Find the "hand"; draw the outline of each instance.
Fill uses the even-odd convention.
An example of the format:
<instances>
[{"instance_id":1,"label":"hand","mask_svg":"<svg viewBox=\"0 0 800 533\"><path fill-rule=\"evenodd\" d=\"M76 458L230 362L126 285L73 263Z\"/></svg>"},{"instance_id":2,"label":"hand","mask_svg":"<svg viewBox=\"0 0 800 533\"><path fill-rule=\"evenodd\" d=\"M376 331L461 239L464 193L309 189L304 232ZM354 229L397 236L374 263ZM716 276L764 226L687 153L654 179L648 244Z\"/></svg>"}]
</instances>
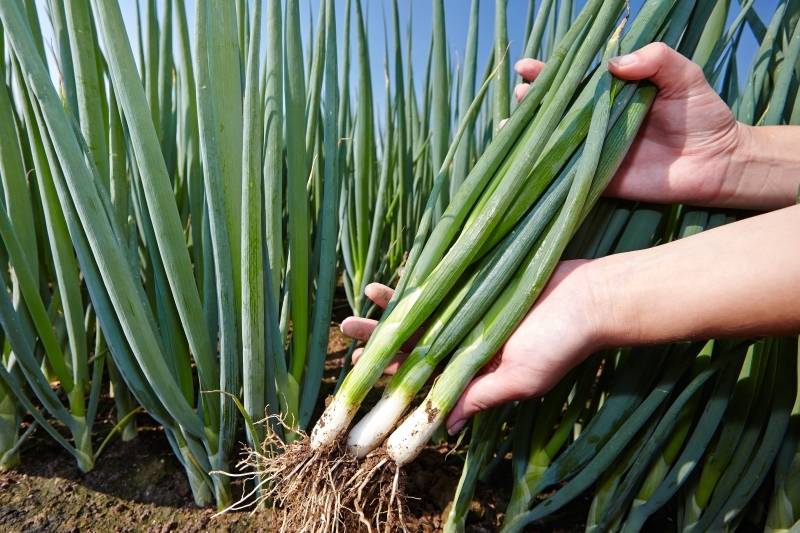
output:
<instances>
[{"instance_id":1,"label":"hand","mask_svg":"<svg viewBox=\"0 0 800 533\"><path fill-rule=\"evenodd\" d=\"M376 320L352 316L345 319L340 326L342 333L351 338L364 342L368 341L378 324ZM377 283L371 283L365 287L365 295L377 305L383 309L385 309L394 293L394 290L387 286ZM393 375L415 346L421 335L422 329L410 337L401 347L401 351L390 363L385 370L386 374ZM357 363L364 348L357 348L353 354L353 364Z\"/></svg>"},{"instance_id":2,"label":"hand","mask_svg":"<svg viewBox=\"0 0 800 533\"><path fill-rule=\"evenodd\" d=\"M467 388L446 420L446 426L451 434L459 431L469 417L479 411L511 401L542 395L552 388L568 371L601 346L602 340L593 309L598 309L591 284L584 274L586 261L571 261L560 263L535 305L499 352L481 371ZM365 342L375 329L376 321L351 316L341 324L343 334ZM381 307L385 307L392 295L392 289L378 284L370 284L366 290L366 295ZM419 338L418 334L407 342L386 370L390 374L395 373ZM357 350L353 357L356 362L361 352Z\"/></svg>"},{"instance_id":3,"label":"hand","mask_svg":"<svg viewBox=\"0 0 800 533\"><path fill-rule=\"evenodd\" d=\"M653 43L631 54L610 59L608 69L616 77L627 80L648 79L658 87L658 94L634 142L617 173L605 191L606 196L661 203L688 203L693 205L773 208L791 205L791 198L769 199L766 204L749 196L764 193L758 190L743 198L741 185L752 129L736 121L731 111L707 82L700 67L662 43ZM543 64L530 58L517 62L516 69L526 80L536 79ZM529 86L520 84L514 91L520 101ZM787 190L792 196L796 189L795 185ZM763 173L758 179L761 186L764 182Z\"/></svg>"}]
</instances>

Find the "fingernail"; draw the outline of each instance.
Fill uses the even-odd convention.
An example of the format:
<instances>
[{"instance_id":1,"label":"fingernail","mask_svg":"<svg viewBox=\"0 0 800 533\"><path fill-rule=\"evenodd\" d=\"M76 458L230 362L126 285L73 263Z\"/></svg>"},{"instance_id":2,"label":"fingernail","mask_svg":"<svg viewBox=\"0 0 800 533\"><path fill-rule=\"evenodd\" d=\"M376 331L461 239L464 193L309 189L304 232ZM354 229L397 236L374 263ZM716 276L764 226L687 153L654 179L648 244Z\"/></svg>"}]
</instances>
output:
<instances>
[{"instance_id":1,"label":"fingernail","mask_svg":"<svg viewBox=\"0 0 800 533\"><path fill-rule=\"evenodd\" d=\"M508 119L502 119L499 124L498 129L499 130L503 128L506 123L507 123Z\"/></svg>"},{"instance_id":2,"label":"fingernail","mask_svg":"<svg viewBox=\"0 0 800 533\"><path fill-rule=\"evenodd\" d=\"M638 61L638 57L634 54L625 54L627 55L618 56L610 59L609 62L618 67L622 67L632 65Z\"/></svg>"},{"instance_id":3,"label":"fingernail","mask_svg":"<svg viewBox=\"0 0 800 533\"><path fill-rule=\"evenodd\" d=\"M515 64L514 68L517 72L519 69L520 65L522 61L523 60L518 60Z\"/></svg>"},{"instance_id":4,"label":"fingernail","mask_svg":"<svg viewBox=\"0 0 800 533\"><path fill-rule=\"evenodd\" d=\"M466 420L460 420L458 421L448 428L448 435L453 436L459 432L464 426L466 422Z\"/></svg>"}]
</instances>

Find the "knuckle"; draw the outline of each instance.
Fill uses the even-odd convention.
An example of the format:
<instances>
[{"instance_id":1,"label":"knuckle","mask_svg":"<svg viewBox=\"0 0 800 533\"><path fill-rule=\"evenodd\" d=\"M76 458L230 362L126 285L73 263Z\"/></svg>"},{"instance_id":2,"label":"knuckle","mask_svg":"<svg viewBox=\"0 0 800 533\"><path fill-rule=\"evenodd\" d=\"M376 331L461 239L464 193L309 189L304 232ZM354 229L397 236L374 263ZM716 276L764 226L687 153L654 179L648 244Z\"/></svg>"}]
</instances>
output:
<instances>
[{"instance_id":1,"label":"knuckle","mask_svg":"<svg viewBox=\"0 0 800 533\"><path fill-rule=\"evenodd\" d=\"M473 414L479 412L487 410L493 407L494 403L490 401L486 398L478 398L471 401L468 406L468 411Z\"/></svg>"},{"instance_id":2,"label":"knuckle","mask_svg":"<svg viewBox=\"0 0 800 533\"><path fill-rule=\"evenodd\" d=\"M651 47L652 45L656 49L658 53L663 55L667 55L673 52L673 49L665 43L660 41L658 42L652 43Z\"/></svg>"}]
</instances>

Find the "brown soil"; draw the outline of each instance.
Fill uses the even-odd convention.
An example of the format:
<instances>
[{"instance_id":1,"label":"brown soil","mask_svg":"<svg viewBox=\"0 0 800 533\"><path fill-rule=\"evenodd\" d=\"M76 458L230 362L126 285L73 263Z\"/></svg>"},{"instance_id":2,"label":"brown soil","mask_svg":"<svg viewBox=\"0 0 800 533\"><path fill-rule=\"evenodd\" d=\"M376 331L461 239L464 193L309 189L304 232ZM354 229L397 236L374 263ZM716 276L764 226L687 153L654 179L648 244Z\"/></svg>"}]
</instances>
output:
<instances>
[{"instance_id":1,"label":"brown soil","mask_svg":"<svg viewBox=\"0 0 800 533\"><path fill-rule=\"evenodd\" d=\"M57 532L233 532L272 531L276 518L270 510L257 513L236 512L216 517L213 509L195 507L183 468L174 456L161 428L144 414L138 420L140 430L138 438L130 442L122 442L117 438L106 448L93 471L82 475L72 458L40 429L24 444L20 466L0 473L0 532ZM441 516L446 513L457 485L466 450L465 445L453 452L451 443L440 446L430 446L407 468L406 489L409 510L416 530L425 533L441 532ZM473 533L496 532L511 493L509 464L499 466L491 483L478 485L467 522L467 531ZM583 533L592 493L587 492L560 511L526 529L530 533ZM331 394L349 344L336 327L332 326L329 354L317 414L321 413L326 396ZM95 429L94 444L96 449L113 425L113 401L104 397ZM644 531L674 532L675 503L671 503L652 519ZM384 379L365 404L366 409L379 398ZM234 481L235 497L241 494L242 482Z\"/></svg>"}]
</instances>

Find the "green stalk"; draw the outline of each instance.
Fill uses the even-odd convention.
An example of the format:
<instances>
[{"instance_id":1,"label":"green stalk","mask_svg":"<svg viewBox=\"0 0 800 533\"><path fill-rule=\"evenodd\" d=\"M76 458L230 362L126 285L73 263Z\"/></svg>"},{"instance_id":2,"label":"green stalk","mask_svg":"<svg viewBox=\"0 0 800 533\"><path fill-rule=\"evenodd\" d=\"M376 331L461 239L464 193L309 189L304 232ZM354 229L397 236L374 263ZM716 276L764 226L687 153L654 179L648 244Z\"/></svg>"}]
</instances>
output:
<instances>
[{"instance_id":1,"label":"green stalk","mask_svg":"<svg viewBox=\"0 0 800 533\"><path fill-rule=\"evenodd\" d=\"M797 24L791 36L790 43L783 59L784 68L781 68L772 93L767 113L763 120L763 125L781 125L785 110L787 97L790 89L790 85L793 81L795 69L787 67L792 65L796 65L800 56L800 24Z\"/></svg>"},{"instance_id":2,"label":"green stalk","mask_svg":"<svg viewBox=\"0 0 800 533\"><path fill-rule=\"evenodd\" d=\"M550 61L551 58L556 47L555 36L556 38L556 31L558 12L555 7L550 10L547 20L547 29L545 39L542 46L543 47L542 60L546 62Z\"/></svg>"},{"instance_id":3,"label":"green stalk","mask_svg":"<svg viewBox=\"0 0 800 533\"><path fill-rule=\"evenodd\" d=\"M737 446L745 427L745 424L757 391L757 381L761 379L760 369L768 355L764 353L765 343L761 342L754 345L749 351L737 384L731 397L729 414L721 431L720 438L713 455L704 465L695 497L696 504L699 509L705 509L711 497L712 492L716 486L719 479L723 474Z\"/></svg>"},{"instance_id":4,"label":"green stalk","mask_svg":"<svg viewBox=\"0 0 800 533\"><path fill-rule=\"evenodd\" d=\"M160 114L158 134L160 140L163 157L170 177L174 183L175 175L175 122L172 111L173 105L173 72L174 68L172 55L173 43L173 17L172 0L165 0L163 4L162 26L159 41L159 54L157 88L158 94L158 107ZM173 184L179 190L182 183L178 182ZM182 200L179 192L178 201Z\"/></svg>"},{"instance_id":5,"label":"green stalk","mask_svg":"<svg viewBox=\"0 0 800 533\"><path fill-rule=\"evenodd\" d=\"M576 382L573 375L567 377L545 396L539 410L536 414L530 439L527 439L524 452L524 463L516 473L512 495L505 515L510 518L527 511L534 496L530 492L550 465L568 437L570 430L583 407L597 372L600 361L597 357L593 364L585 365L586 369L581 372L579 380ZM569 403L567 410L555 430L556 422L574 384L575 396ZM515 455L523 455L515 449Z\"/></svg>"},{"instance_id":6,"label":"green stalk","mask_svg":"<svg viewBox=\"0 0 800 533\"><path fill-rule=\"evenodd\" d=\"M220 164L221 191L231 252L235 300L238 320L241 307L241 245L242 181L243 115L243 78L241 58L245 52L239 48L236 11L234 3L229 1L212 0L206 2L207 24L204 28L207 35L207 47L195 50L195 54L207 54L210 72L208 82L210 84ZM235 407L230 401L233 412Z\"/></svg>"},{"instance_id":7,"label":"green stalk","mask_svg":"<svg viewBox=\"0 0 800 533\"><path fill-rule=\"evenodd\" d=\"M681 449L694 421L694 416L700 404L701 398L699 391L682 409L678 416L676 427L666 443L664 449L654 461L633 501L631 512L637 507L644 504L650 499L661 484ZM710 362L710 356L715 343L711 340L695 361L689 375L694 379ZM616 516L621 506L617 506L617 511L609 511L610 516Z\"/></svg>"},{"instance_id":8,"label":"green stalk","mask_svg":"<svg viewBox=\"0 0 800 533\"><path fill-rule=\"evenodd\" d=\"M412 232L410 213L415 193L413 186L413 167L411 159L411 141L409 133L412 126L409 121L405 91L398 5L396 0L392 4L392 14L394 31L395 105L397 118L396 165L397 193L399 197L398 214L396 218L396 225L399 241L395 247L397 251L396 256L402 258L404 251L410 248L409 242ZM410 67L411 59L409 54L408 61ZM473 81L473 96L474 94L474 79Z\"/></svg>"},{"instance_id":9,"label":"green stalk","mask_svg":"<svg viewBox=\"0 0 800 533\"><path fill-rule=\"evenodd\" d=\"M62 83L61 88L64 92L63 96L70 111L74 116L79 116L77 93L75 82L73 59L69 36L67 28L67 22L64 3L56 0L48 0L48 7L50 14L50 20L55 38L55 47L58 54L60 70L62 75ZM0 71L2 71L2 66L0 66Z\"/></svg>"},{"instance_id":10,"label":"green stalk","mask_svg":"<svg viewBox=\"0 0 800 533\"><path fill-rule=\"evenodd\" d=\"M320 104L325 63L325 39L326 1L320 1L317 33L315 47L309 47L309 53L313 52L313 62L309 74L309 82L305 113L306 117L306 131L305 143L307 160L306 167L311 169L314 152L314 147L318 131L317 125L319 118L318 112Z\"/></svg>"},{"instance_id":11,"label":"green stalk","mask_svg":"<svg viewBox=\"0 0 800 533\"><path fill-rule=\"evenodd\" d=\"M618 455L598 479L596 483L594 496L586 520L586 533L592 533L617 530L620 524L616 521L608 525L599 522L607 514L609 506L620 501L618 494L618 488L624 474L634 463L637 458L641 456L647 443L651 441L655 430L655 425L660 417L663 407L661 407L642 429L631 438L618 453ZM627 499L623 501L626 506L630 504L630 500L633 496L628 494Z\"/></svg>"},{"instance_id":12,"label":"green stalk","mask_svg":"<svg viewBox=\"0 0 800 533\"><path fill-rule=\"evenodd\" d=\"M706 65L712 54L713 50L721 40L725 29L731 2L731 0L717 0L714 5L708 20L702 33L692 58L694 62L702 66Z\"/></svg>"},{"instance_id":13,"label":"green stalk","mask_svg":"<svg viewBox=\"0 0 800 533\"><path fill-rule=\"evenodd\" d=\"M142 66L145 75L141 77L145 85L146 95L154 128L158 133L161 129L160 122L161 115L159 107L158 88L159 32L155 0L146 0L146 9L145 13L146 23L146 42L144 46L144 62Z\"/></svg>"},{"instance_id":14,"label":"green stalk","mask_svg":"<svg viewBox=\"0 0 800 533\"><path fill-rule=\"evenodd\" d=\"M266 236L266 247L269 258L269 273L274 293L273 301L267 303L276 313L279 306L277 298L280 294L284 255L283 248L282 215L283 197L283 46L281 4L279 0L267 0L267 38L264 125L264 160L263 169Z\"/></svg>"},{"instance_id":15,"label":"green stalk","mask_svg":"<svg viewBox=\"0 0 800 533\"><path fill-rule=\"evenodd\" d=\"M288 171L287 178L287 207L289 218L289 248L292 259L291 296L293 332L292 337L292 356L291 375L298 384L302 378L308 350L309 292L309 208L306 186L309 170L306 166L305 139L305 103L306 93L302 68L297 68L303 65L298 0L289 0L286 5L285 28L285 60L284 71L286 147Z\"/></svg>"},{"instance_id":16,"label":"green stalk","mask_svg":"<svg viewBox=\"0 0 800 533\"><path fill-rule=\"evenodd\" d=\"M201 297L205 303L203 284L206 267L204 263L203 238L204 210L203 179L200 167L200 150L199 146L197 102L195 89L196 85L190 43L190 30L188 24L184 0L175 0L176 15L175 22L179 37L177 41L178 55L177 67L180 71L178 118L177 130L178 136L178 158L179 172L188 189L189 203L188 207L191 218L191 237L196 281Z\"/></svg>"},{"instance_id":17,"label":"green stalk","mask_svg":"<svg viewBox=\"0 0 800 533\"><path fill-rule=\"evenodd\" d=\"M783 440L778 456L775 461L775 486L766 525L771 531L787 531L796 521L800 520L800 392L798 392L785 438ZM786 356L791 357L796 353L797 345L797 338L780 339L783 349L790 351Z\"/></svg>"},{"instance_id":18,"label":"green stalk","mask_svg":"<svg viewBox=\"0 0 800 533\"><path fill-rule=\"evenodd\" d=\"M457 195L448 207L447 214L443 223L437 225L426 246L425 254L420 258L420 268L413 270L408 287L416 287L425 279L439 262L457 232L461 230L463 223L474 203L529 123L530 119L559 73L570 76L568 86L577 87L575 81L581 69L568 65L561 69L561 64L565 59L572 44L583 31L588 22L600 6L591 1L583 9L561 45L532 86L523 103L484 155L477 163ZM668 13L672 3L650 1L644 6L621 43L621 53L627 53L650 42ZM521 156L515 158L506 178L509 187L529 174L542 152L541 142L551 134L556 125L550 124L544 128L537 128L535 138L530 135L518 150ZM544 122L541 117L548 116L547 121L554 120L563 113L567 95L563 90L551 92L548 100L552 101L558 95L557 106L537 115L536 124ZM598 24L584 46L594 54L595 47L599 50L604 26L610 33L612 22ZM499 209L504 210L511 198L504 198L500 195ZM583 64L588 64L582 51L578 57ZM490 223L499 214L494 213L486 222ZM536 150L532 150L534 144L540 145ZM603 8L608 9L611 4L606 4ZM591 101L591 92L587 95ZM504 188L503 193L509 192Z\"/></svg>"},{"instance_id":19,"label":"green stalk","mask_svg":"<svg viewBox=\"0 0 800 533\"><path fill-rule=\"evenodd\" d=\"M357 302L365 292L366 287L374 278L378 261L379 248L383 242L385 221L387 217L387 190L393 165L391 149L394 142L394 110L391 103L389 71L385 71L385 116L386 130L377 191L374 198L373 215L368 236L368 246L367 253L362 264L361 284L352 288L358 291ZM388 68L388 52L384 57L384 63Z\"/></svg>"},{"instance_id":20,"label":"green stalk","mask_svg":"<svg viewBox=\"0 0 800 533\"><path fill-rule=\"evenodd\" d=\"M324 131L325 153L330 154L325 160L323 206L321 220L320 255L317 292L312 320L312 330L309 356L300 408L300 428L306 428L318 397L328 345L332 307L337 274L336 268L337 242L339 236L338 217L339 168L338 149L338 83L335 4L332 0L327 0L325 27L325 100Z\"/></svg>"},{"instance_id":21,"label":"green stalk","mask_svg":"<svg viewBox=\"0 0 800 533\"><path fill-rule=\"evenodd\" d=\"M553 7L554 0L542 0L534 22L529 34L526 34L526 44L524 50L523 57L528 58L540 58L540 52L545 29L546 22ZM522 77L518 81L522 82Z\"/></svg>"},{"instance_id":22,"label":"green stalk","mask_svg":"<svg viewBox=\"0 0 800 533\"><path fill-rule=\"evenodd\" d=\"M450 123L451 119L450 102L450 85L448 77L450 71L447 59L447 40L444 4L443 0L433 0L433 15L432 19L433 37L432 59L431 100L430 116L431 122L431 151L430 155L432 168L439 169L446 156L450 142ZM444 176L444 183L438 194L438 201L433 220L438 220L449 202L449 167Z\"/></svg>"},{"instance_id":23,"label":"green stalk","mask_svg":"<svg viewBox=\"0 0 800 533\"><path fill-rule=\"evenodd\" d=\"M252 419L259 420L264 416L266 405L265 376L265 344L264 275L261 261L263 256L262 227L262 143L261 139L262 121L258 74L259 52L261 37L261 0L256 0L253 9L253 26L245 69L246 77L244 107L244 137L247 141L243 146L242 205L242 238L241 251L242 306L241 313L242 318L243 400L244 409ZM263 440L263 424L256 427L257 443L248 432L248 445L253 446Z\"/></svg>"},{"instance_id":24,"label":"green stalk","mask_svg":"<svg viewBox=\"0 0 800 533\"><path fill-rule=\"evenodd\" d=\"M346 254L352 266L348 270L352 281L353 299L353 312L360 315L363 304L363 291L364 281L372 275L364 270L370 246L370 215L373 211L373 203L384 201L370 193L373 185L376 162L373 122L372 88L368 44L360 0L355 3L356 21L356 33L358 64L358 99L356 110L353 145L353 177L351 188L349 207L348 233L345 237L351 253Z\"/></svg>"},{"instance_id":25,"label":"green stalk","mask_svg":"<svg viewBox=\"0 0 800 533\"><path fill-rule=\"evenodd\" d=\"M764 85L764 80L768 73L772 60L772 52L787 6L787 0L781 0L778 5L769 27L750 70L740 106L736 118L741 122L748 125L754 125L759 121L758 105Z\"/></svg>"},{"instance_id":26,"label":"green stalk","mask_svg":"<svg viewBox=\"0 0 800 533\"><path fill-rule=\"evenodd\" d=\"M77 0L65 0L66 15L74 68L75 84L81 128L103 182L107 185L109 178L108 151L106 141L106 129L104 125L100 102L101 96L95 57L95 46L93 40L88 2Z\"/></svg>"},{"instance_id":27,"label":"green stalk","mask_svg":"<svg viewBox=\"0 0 800 533\"><path fill-rule=\"evenodd\" d=\"M232 270L233 252L227 230L224 196L217 193L222 187L223 178L221 168L222 161L219 154L221 147L216 137L217 128L216 109L213 105L213 95L210 80L209 59L206 54L198 53L196 57L198 120L200 131L200 147L203 163L208 213L207 217L211 243L209 250L213 250L213 258L216 298L211 298L211 293L207 292L209 301L219 302L220 361L220 383L222 390L232 394L238 394L241 383L238 350L238 335L236 322L235 283ZM211 401L204 402L204 406L216 407L220 416L216 424L209 426L219 433L209 438L209 458L216 468L225 468L232 445L233 433L236 427L237 409L232 399L223 394L219 399L219 405ZM199 1L196 9L195 50L206 50L208 46L204 29L206 25L207 5ZM230 498L229 478L217 474L213 481L218 508L224 506Z\"/></svg>"},{"instance_id":28,"label":"green stalk","mask_svg":"<svg viewBox=\"0 0 800 533\"><path fill-rule=\"evenodd\" d=\"M508 118L509 114L509 65L504 61L495 79L495 85L493 89L493 119L494 137L499 131L499 125L501 121ZM504 58L508 44L507 21L507 0L495 0L495 27L494 54L495 58Z\"/></svg>"},{"instance_id":29,"label":"green stalk","mask_svg":"<svg viewBox=\"0 0 800 533\"><path fill-rule=\"evenodd\" d=\"M480 466L493 450L489 436L498 433L503 420L503 409L498 407L492 409L482 417L472 436L467 453L466 460L456 492L457 496L450 509L443 527L444 533L458 533L464 531L470 504L472 500L472 492L463 491L463 487L475 485L480 470Z\"/></svg>"},{"instance_id":30,"label":"green stalk","mask_svg":"<svg viewBox=\"0 0 800 533\"><path fill-rule=\"evenodd\" d=\"M458 104L460 113L458 123L462 122L467 111L475 96L475 87L477 71L477 54L480 0L473 0L471 4L470 19L465 51L463 74ZM450 179L450 198L454 197L458 189L465 179L471 166L471 153L475 137L474 120L472 126L468 129L460 144L453 163L453 167ZM501 53L505 54L505 47Z\"/></svg>"},{"instance_id":31,"label":"green stalk","mask_svg":"<svg viewBox=\"0 0 800 533\"><path fill-rule=\"evenodd\" d=\"M167 379L165 388L164 378L168 373L161 358L135 360L116 315L110 295L106 290L99 266L108 264L109 258L117 262L113 236L101 245L107 256L103 257L94 253L89 244L105 233L84 233L79 224L86 212L76 210L63 176L59 171L58 159L49 135L44 134L48 129L38 107L34 106L43 140L72 239L93 304L98 310L97 315L121 370L137 399L151 415L168 429L176 427L169 411L183 413L180 397ZM69 151L69 127L61 120L63 110L60 106L51 104L52 99L43 100L37 96L37 102L43 102L42 112L47 112L53 126L61 129L61 135L52 138L59 140L58 147L62 150L63 160L73 172L67 176L74 179L85 168L73 154L81 149L76 146ZM142 310L142 319L133 330L139 337L130 337L135 341L147 340L150 329L155 327L140 287L137 291L134 284L134 295L128 304ZM32 89L38 87L45 93L51 91L49 77L39 69L33 68L25 79L32 84L31 95L39 95ZM125 289L126 277L118 278L129 266L126 258L111 268L117 287ZM192 490L198 505L207 505L210 495L206 486L192 483ZM19 56L29 60L31 47L23 38L16 50L24 52ZM84 188L82 193L89 198L96 193L98 189ZM160 397L165 391L172 395L167 403L162 403ZM151 346L160 351L157 340L150 332ZM193 414L183 419L191 425L196 419ZM83 186L85 182L71 180L71 185ZM161 381L147 381L153 376L161 376ZM94 196L94 205L106 205ZM11 17L13 13L6 11L2 16ZM20 65L24 68L28 65L24 60ZM187 464L187 472L191 473L190 465ZM113 224L114 218L105 219ZM158 370L148 374L154 367ZM61 435L55 434L56 441ZM134 348L142 344L132 344Z\"/></svg>"},{"instance_id":32,"label":"green stalk","mask_svg":"<svg viewBox=\"0 0 800 533\"><path fill-rule=\"evenodd\" d=\"M15 128L15 120L12 105L10 89L3 82L0 86L0 153L0 178L2 182L6 212L18 237L24 248L25 258L32 271L38 273L39 263L31 199L27 184L25 169L19 142ZM17 279L18 273L12 272L13 304L21 314L22 323L30 338L29 343L33 342L33 325L24 304ZM10 31L6 29L6 35L10 36Z\"/></svg>"},{"instance_id":33,"label":"green stalk","mask_svg":"<svg viewBox=\"0 0 800 533\"><path fill-rule=\"evenodd\" d=\"M520 228L515 229L497 249L479 265L475 272L465 274L464 278L444 301L437 312L429 321L424 334L415 348L387 386L380 402L350 433L348 444L362 456L378 446L394 427L419 390L428 380L438 365L478 323L544 231L566 197L573 178L571 174L557 181L543 200L531 212Z\"/></svg>"},{"instance_id":34,"label":"green stalk","mask_svg":"<svg viewBox=\"0 0 800 533\"><path fill-rule=\"evenodd\" d=\"M0 365L1 378L7 388L11 389L21 403L48 432L72 454L76 459L81 470L88 473L93 467L92 453L86 454L87 447L91 453L91 444L86 437L86 426L84 412L77 412L81 406L75 400L76 395L70 395L71 403L76 403L76 414L72 415L63 406L60 400L52 389L26 340L19 318L6 291L0 291L0 322L27 383L47 411L70 430L74 437L77 447L70 444L47 422L36 407L31 403L22 387L12 375L8 374L4 365ZM6 233L10 225L4 209L0 209L0 224L5 242L9 242L16 236ZM46 336L40 331L40 338L44 344ZM20 249L13 254L22 253ZM50 329L49 334L55 336ZM62 387L66 392L68 387ZM59 368L53 364L54 369ZM71 387L68 392L73 392Z\"/></svg>"}]
</instances>

